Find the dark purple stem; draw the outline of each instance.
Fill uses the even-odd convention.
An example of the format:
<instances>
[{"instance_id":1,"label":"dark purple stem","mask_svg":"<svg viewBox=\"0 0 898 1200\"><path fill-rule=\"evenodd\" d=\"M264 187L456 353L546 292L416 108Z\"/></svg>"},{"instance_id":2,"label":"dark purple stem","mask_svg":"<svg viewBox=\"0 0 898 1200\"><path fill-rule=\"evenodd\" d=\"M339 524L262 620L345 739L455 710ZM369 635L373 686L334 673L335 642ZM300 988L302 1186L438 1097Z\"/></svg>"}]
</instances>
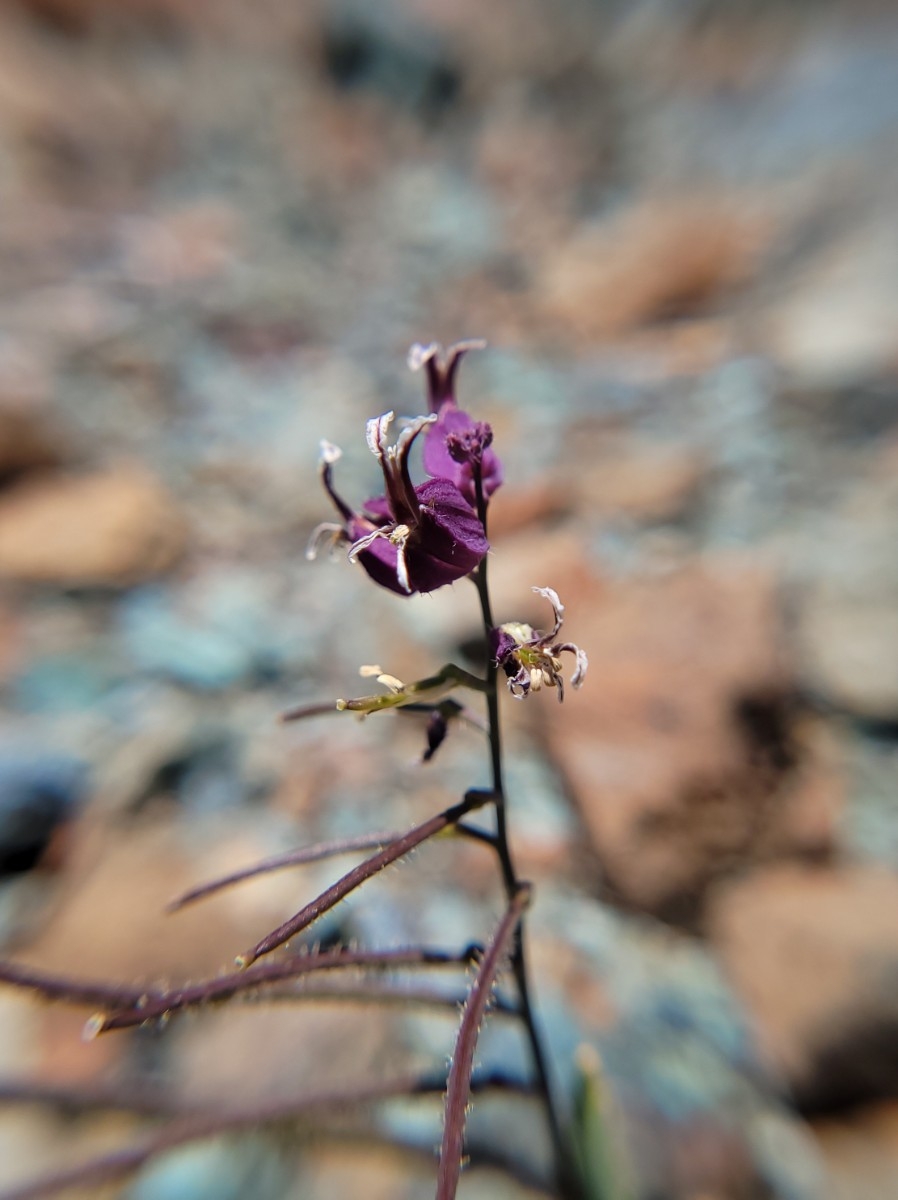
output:
<instances>
[{"instance_id":1,"label":"dark purple stem","mask_svg":"<svg viewBox=\"0 0 898 1200\"><path fill-rule=\"evenodd\" d=\"M148 989L130 986L122 986L84 981L54 975L0 960L0 984L5 983L21 989L34 991L46 1000L56 1000L78 1005L103 1006L114 1008L128 1007L138 1004Z\"/></svg>"},{"instance_id":2,"label":"dark purple stem","mask_svg":"<svg viewBox=\"0 0 898 1200\"><path fill-rule=\"evenodd\" d=\"M436 1200L454 1200L463 1160L464 1134L467 1107L470 1097L474 1055L480 1028L484 1019L498 971L510 948L523 911L529 902L531 891L529 884L521 883L518 887L483 957L467 998L453 1055L445 1101L444 1128L437 1185Z\"/></svg>"},{"instance_id":3,"label":"dark purple stem","mask_svg":"<svg viewBox=\"0 0 898 1200\"><path fill-rule=\"evenodd\" d=\"M400 967L464 965L469 957L422 950L364 951L338 949L298 955L277 962L267 963L188 986L159 993L146 993L137 1003L107 1014L99 1014L92 1019L89 1032L97 1034L116 1029L131 1027L176 1011L212 1002L220 1002L251 989L298 978L314 972L353 968L364 968L388 970Z\"/></svg>"},{"instance_id":4,"label":"dark purple stem","mask_svg":"<svg viewBox=\"0 0 898 1200\"><path fill-rule=\"evenodd\" d=\"M172 901L167 907L168 911L173 912L195 901L206 897L218 891L259 875L290 867L306 864L347 853L384 846L391 843L401 835L395 832L381 832L321 843L265 859L231 874L198 886Z\"/></svg>"},{"instance_id":5,"label":"dark purple stem","mask_svg":"<svg viewBox=\"0 0 898 1200\"><path fill-rule=\"evenodd\" d=\"M462 801L411 830L346 874L287 921L269 934L236 961L242 967L247 966L284 943L307 927L337 904L359 886L430 838L459 821L470 812L484 805L494 797L490 791L470 790Z\"/></svg>"}]
</instances>

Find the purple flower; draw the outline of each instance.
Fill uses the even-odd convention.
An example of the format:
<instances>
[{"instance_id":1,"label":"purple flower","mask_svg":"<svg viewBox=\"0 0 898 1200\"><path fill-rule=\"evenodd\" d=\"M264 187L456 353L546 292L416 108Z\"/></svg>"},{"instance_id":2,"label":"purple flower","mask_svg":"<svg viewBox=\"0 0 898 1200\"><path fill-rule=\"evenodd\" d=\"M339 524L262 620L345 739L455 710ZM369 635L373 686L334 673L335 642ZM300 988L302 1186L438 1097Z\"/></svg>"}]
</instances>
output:
<instances>
[{"instance_id":1,"label":"purple flower","mask_svg":"<svg viewBox=\"0 0 898 1200\"><path fill-rule=\"evenodd\" d=\"M484 348L485 342L473 340L451 346L444 358L441 347L437 344L412 346L407 360L412 370L425 369L427 376L429 411L437 417L425 436L423 455L424 466L429 475L452 482L472 506L477 506L477 475L481 480L483 496L486 500L503 481L502 468L499 459L491 449L492 431L486 423L474 421L468 413L458 408L454 392L456 372L461 359L468 350Z\"/></svg>"},{"instance_id":2,"label":"purple flower","mask_svg":"<svg viewBox=\"0 0 898 1200\"><path fill-rule=\"evenodd\" d=\"M384 471L385 495L365 502L361 512L353 511L335 491L332 480L332 468L342 452L330 443L322 442L321 471L322 482L344 521L341 525L325 524L314 531L306 557L314 558L323 536L329 535L332 542L349 542L349 561L359 561L373 580L399 594L427 593L467 575L475 569L489 549L482 524L470 504L451 480L435 477L416 487L411 480L408 461L411 447L418 434L438 419L433 415L415 419L400 434L394 446L385 443L393 412L367 422L367 442Z\"/></svg>"},{"instance_id":3,"label":"purple flower","mask_svg":"<svg viewBox=\"0 0 898 1200\"><path fill-rule=\"evenodd\" d=\"M563 622L564 607L555 591L550 588L533 587L533 591L548 599L553 608L555 620L553 628L548 634L536 631L528 624L517 622L506 623L491 631L491 647L494 660L507 676L509 689L516 698L522 699L545 686L557 688L559 701L563 701L564 691L560 653L569 652L575 656L575 668L569 682L575 689L581 686L589 664L585 652L572 643L555 641Z\"/></svg>"}]
</instances>

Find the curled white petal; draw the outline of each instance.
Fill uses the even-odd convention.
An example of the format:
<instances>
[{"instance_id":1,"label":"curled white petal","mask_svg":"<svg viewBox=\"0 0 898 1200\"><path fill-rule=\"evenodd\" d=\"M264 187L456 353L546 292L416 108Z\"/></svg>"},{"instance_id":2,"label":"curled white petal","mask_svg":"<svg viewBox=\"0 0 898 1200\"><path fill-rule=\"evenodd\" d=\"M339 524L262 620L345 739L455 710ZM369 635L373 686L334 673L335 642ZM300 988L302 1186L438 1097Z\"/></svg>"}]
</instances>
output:
<instances>
[{"instance_id":1,"label":"curled white petal","mask_svg":"<svg viewBox=\"0 0 898 1200\"><path fill-rule=\"evenodd\" d=\"M588 659L586 653L577 647L576 652L576 663L575 668L570 681L573 688L579 688L582 684L588 669Z\"/></svg>"},{"instance_id":2,"label":"curled white petal","mask_svg":"<svg viewBox=\"0 0 898 1200\"><path fill-rule=\"evenodd\" d=\"M344 531L341 525L327 522L319 524L311 533L305 552L306 561L314 561L317 557L323 544L328 543L331 550L335 548L338 542L342 539Z\"/></svg>"},{"instance_id":3,"label":"curled white petal","mask_svg":"<svg viewBox=\"0 0 898 1200\"><path fill-rule=\"evenodd\" d=\"M561 628L565 609L557 593L551 588L533 586L532 591L542 596L549 601L553 608L555 624L553 630L545 636L548 639L554 638Z\"/></svg>"},{"instance_id":4,"label":"curled white petal","mask_svg":"<svg viewBox=\"0 0 898 1200\"><path fill-rule=\"evenodd\" d=\"M415 343L410 347L407 358L407 364L409 368L414 371L421 369L431 358L438 357L441 351L441 346L437 343L431 343L425 346L419 343Z\"/></svg>"},{"instance_id":5,"label":"curled white petal","mask_svg":"<svg viewBox=\"0 0 898 1200\"><path fill-rule=\"evenodd\" d=\"M400 459L411 443L425 427L433 423L438 419L436 413L411 419L400 434L391 456Z\"/></svg>"},{"instance_id":6,"label":"curled white petal","mask_svg":"<svg viewBox=\"0 0 898 1200\"><path fill-rule=\"evenodd\" d=\"M384 450L383 445L387 435L389 427L395 414L391 411L378 417L369 419L366 425L366 440L369 448L379 461L383 461Z\"/></svg>"}]
</instances>

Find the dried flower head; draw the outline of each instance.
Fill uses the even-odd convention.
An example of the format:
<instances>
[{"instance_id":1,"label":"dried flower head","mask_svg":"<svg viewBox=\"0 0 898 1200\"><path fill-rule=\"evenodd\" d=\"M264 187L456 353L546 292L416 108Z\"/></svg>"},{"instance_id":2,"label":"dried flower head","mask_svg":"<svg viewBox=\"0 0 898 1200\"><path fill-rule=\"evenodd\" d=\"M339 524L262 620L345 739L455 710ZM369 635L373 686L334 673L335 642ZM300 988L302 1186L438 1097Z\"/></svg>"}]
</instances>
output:
<instances>
[{"instance_id":1,"label":"dried flower head","mask_svg":"<svg viewBox=\"0 0 898 1200\"><path fill-rule=\"evenodd\" d=\"M533 587L533 591L547 599L554 609L554 627L547 633L542 633L526 623L510 622L493 629L491 635L493 659L508 677L509 691L520 700L544 687L556 687L559 701L564 699L561 653L568 652L575 656L575 667L569 683L576 689L581 686L589 664L585 652L572 643L555 641L563 623L564 608L556 592L552 588Z\"/></svg>"},{"instance_id":2,"label":"dried flower head","mask_svg":"<svg viewBox=\"0 0 898 1200\"><path fill-rule=\"evenodd\" d=\"M472 573L489 548L480 519L455 484L445 478L433 478L417 486L412 483L409 467L409 452L418 435L437 420L435 415L417 418L406 426L392 446L386 440L393 416L391 412L367 422L367 444L381 465L385 484L385 495L366 501L360 512L352 509L334 489L332 467L342 454L338 447L322 441L321 470L322 483L344 521L340 524L323 524L314 531L306 555L313 559L323 539L349 543L349 561L359 561L372 579L398 594L426 593Z\"/></svg>"}]
</instances>

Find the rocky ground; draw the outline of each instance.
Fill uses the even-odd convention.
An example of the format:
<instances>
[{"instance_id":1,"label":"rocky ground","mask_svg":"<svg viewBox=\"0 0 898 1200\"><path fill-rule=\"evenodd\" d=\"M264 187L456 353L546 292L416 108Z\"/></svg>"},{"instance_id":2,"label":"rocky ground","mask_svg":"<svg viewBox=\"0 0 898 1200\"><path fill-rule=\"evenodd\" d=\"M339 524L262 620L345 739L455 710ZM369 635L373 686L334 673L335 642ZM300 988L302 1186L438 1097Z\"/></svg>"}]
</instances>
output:
<instances>
[{"instance_id":1,"label":"rocky ground","mask_svg":"<svg viewBox=\"0 0 898 1200\"><path fill-rule=\"evenodd\" d=\"M308 532L331 514L315 479L319 439L341 444L340 486L359 501L377 488L363 421L384 410L421 411L421 381L403 365L411 342L485 336L491 348L464 361L461 398L493 426L506 474L491 528L497 617L546 622L532 585L553 586L567 605L566 634L590 653L588 682L561 706L545 695L506 704L514 845L538 896L530 920L540 1010L563 1088L573 1091L577 1046L599 1050L616 1109L614 1143L639 1200L898 1198L898 740L898 74L898 22L889 4L684 4L442 0L195 5L177 0L19 0L0 9L0 930L4 957L54 970L123 981L191 978L215 972L334 877L328 864L258 880L174 917L163 906L191 884L297 844L414 824L487 777L479 733L461 728L427 767L412 718L329 719L281 727L276 716L290 705L360 692L360 663L411 679L464 654L478 635L475 596L465 583L409 601L381 592L343 562L304 561ZM159 1085L190 1099L288 1095L298 1082L378 1072L395 1055L440 1062L451 1046L455 1017L359 1013L337 1005L225 1009L135 1034L80 1041L85 1014L0 992L0 1075L78 1088ZM427 1160L314 1143L297 1155L263 1140L204 1144L147 1168L118 1194L138 1198L428 1196L433 1186ZM477 846L432 845L339 910L325 934L396 946L414 939L460 947L487 934L500 906L492 862ZM137 1120L6 1107L0 1121L0 1185L132 1136ZM540 1166L540 1135L518 1111L475 1108L472 1145ZM393 1133L428 1150L439 1135L439 1109L392 1112ZM484 1033L483 1064L524 1064L522 1047L499 1019ZM471 1171L463 1196L536 1194L491 1171Z\"/></svg>"}]
</instances>

